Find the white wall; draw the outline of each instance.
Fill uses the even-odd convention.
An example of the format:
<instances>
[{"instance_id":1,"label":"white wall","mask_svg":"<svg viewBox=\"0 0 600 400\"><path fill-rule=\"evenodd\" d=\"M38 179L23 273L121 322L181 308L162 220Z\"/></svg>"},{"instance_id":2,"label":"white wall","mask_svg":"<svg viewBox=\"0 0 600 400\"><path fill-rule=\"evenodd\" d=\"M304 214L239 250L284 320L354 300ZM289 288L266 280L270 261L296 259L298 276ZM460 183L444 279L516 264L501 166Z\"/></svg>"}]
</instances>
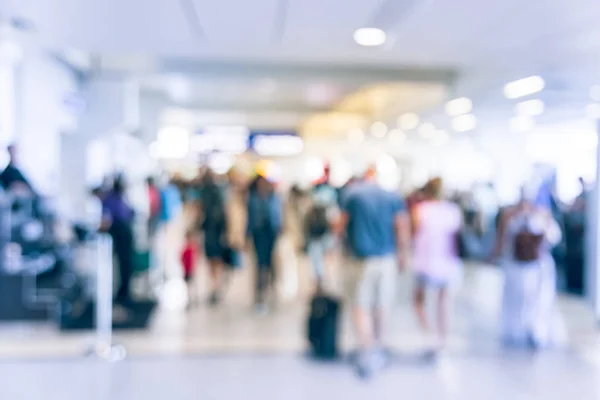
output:
<instances>
[{"instance_id":1,"label":"white wall","mask_svg":"<svg viewBox=\"0 0 600 400\"><path fill-rule=\"evenodd\" d=\"M22 168L34 187L39 193L50 196L57 195L60 189L61 134L74 128L74 117L65 105L65 100L67 96L77 91L77 82L73 73L67 68L43 52L37 52L26 55L19 69L17 90L18 114L17 140L19 148L19 164Z\"/></svg>"}]
</instances>

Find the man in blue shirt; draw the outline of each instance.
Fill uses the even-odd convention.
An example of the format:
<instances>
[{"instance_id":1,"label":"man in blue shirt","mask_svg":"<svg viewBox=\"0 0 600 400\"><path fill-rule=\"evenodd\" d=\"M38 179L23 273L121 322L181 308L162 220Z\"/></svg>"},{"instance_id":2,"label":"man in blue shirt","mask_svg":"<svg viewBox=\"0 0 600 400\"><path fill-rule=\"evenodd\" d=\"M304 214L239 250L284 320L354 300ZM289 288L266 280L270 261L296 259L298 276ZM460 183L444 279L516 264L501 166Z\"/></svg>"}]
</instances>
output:
<instances>
[{"instance_id":1,"label":"man in blue shirt","mask_svg":"<svg viewBox=\"0 0 600 400\"><path fill-rule=\"evenodd\" d=\"M353 184L344 195L341 202L342 208L341 226L346 235L349 249L354 259L346 273L348 280L348 292L352 300L354 324L361 350L357 362L358 373L364 376L370 375L381 360L381 353L377 350L381 340L385 317L393 302L398 268L404 269L410 235L410 226L409 219L404 201L396 194L385 190L374 182L373 174L369 174L364 181Z\"/></svg>"}]
</instances>

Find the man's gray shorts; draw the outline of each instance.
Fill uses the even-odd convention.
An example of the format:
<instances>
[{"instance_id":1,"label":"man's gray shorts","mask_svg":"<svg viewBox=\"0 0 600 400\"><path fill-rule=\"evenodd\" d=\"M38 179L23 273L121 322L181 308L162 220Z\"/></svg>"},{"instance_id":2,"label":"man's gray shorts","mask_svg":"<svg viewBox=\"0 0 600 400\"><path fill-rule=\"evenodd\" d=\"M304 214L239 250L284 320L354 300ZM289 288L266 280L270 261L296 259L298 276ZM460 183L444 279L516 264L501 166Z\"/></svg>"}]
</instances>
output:
<instances>
[{"instance_id":1,"label":"man's gray shorts","mask_svg":"<svg viewBox=\"0 0 600 400\"><path fill-rule=\"evenodd\" d=\"M350 262L346 271L346 294L352 305L371 310L376 308L386 310L392 306L394 301L397 280L398 266L396 257L390 256L368 258L359 260L355 259Z\"/></svg>"}]
</instances>

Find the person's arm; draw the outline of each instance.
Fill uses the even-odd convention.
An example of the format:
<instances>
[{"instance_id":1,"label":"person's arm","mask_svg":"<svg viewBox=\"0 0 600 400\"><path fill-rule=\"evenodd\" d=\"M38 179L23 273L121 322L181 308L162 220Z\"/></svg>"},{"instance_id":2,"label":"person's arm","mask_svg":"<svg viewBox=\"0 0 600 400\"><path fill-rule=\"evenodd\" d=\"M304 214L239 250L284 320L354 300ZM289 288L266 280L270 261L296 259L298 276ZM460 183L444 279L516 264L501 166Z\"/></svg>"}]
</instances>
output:
<instances>
[{"instance_id":1,"label":"person's arm","mask_svg":"<svg viewBox=\"0 0 600 400\"><path fill-rule=\"evenodd\" d=\"M407 267L410 250L411 224L409 215L405 209L399 209L396 213L394 219L394 227L397 244L396 244L398 253L400 270L403 270Z\"/></svg>"},{"instance_id":2,"label":"person's arm","mask_svg":"<svg viewBox=\"0 0 600 400\"><path fill-rule=\"evenodd\" d=\"M110 228L112 225L112 219L113 221L112 215L110 209L107 205L107 204L103 202L102 205L102 214L101 221L99 229L100 232L108 232Z\"/></svg>"},{"instance_id":3,"label":"person's arm","mask_svg":"<svg viewBox=\"0 0 600 400\"><path fill-rule=\"evenodd\" d=\"M500 257L504 246L504 240L508 223L514 212L513 209L508 209L500 212L495 244L492 254L490 255L492 259L496 259Z\"/></svg>"},{"instance_id":4,"label":"person's arm","mask_svg":"<svg viewBox=\"0 0 600 400\"><path fill-rule=\"evenodd\" d=\"M545 234L545 238L548 243L552 246L556 246L562 239L562 234L559 223L555 220L551 212L544 210L542 214L546 221Z\"/></svg>"},{"instance_id":5,"label":"person's arm","mask_svg":"<svg viewBox=\"0 0 600 400\"><path fill-rule=\"evenodd\" d=\"M249 195L247 201L247 211L246 232L246 238L251 238L252 234L252 227L254 223L254 215L252 211L252 195Z\"/></svg>"}]
</instances>

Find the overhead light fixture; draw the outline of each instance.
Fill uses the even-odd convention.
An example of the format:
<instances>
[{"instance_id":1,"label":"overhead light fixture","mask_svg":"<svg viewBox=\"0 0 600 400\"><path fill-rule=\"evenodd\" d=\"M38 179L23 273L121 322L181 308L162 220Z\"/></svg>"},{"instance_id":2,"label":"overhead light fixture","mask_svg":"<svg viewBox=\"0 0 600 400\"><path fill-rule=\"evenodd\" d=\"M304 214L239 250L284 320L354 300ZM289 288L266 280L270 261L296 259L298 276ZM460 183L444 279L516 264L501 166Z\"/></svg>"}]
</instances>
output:
<instances>
[{"instance_id":1,"label":"overhead light fixture","mask_svg":"<svg viewBox=\"0 0 600 400\"><path fill-rule=\"evenodd\" d=\"M419 133L423 138L428 139L429 139L435 135L436 131L436 127L431 123L424 123L419 126Z\"/></svg>"},{"instance_id":2,"label":"overhead light fixture","mask_svg":"<svg viewBox=\"0 0 600 400\"><path fill-rule=\"evenodd\" d=\"M419 125L420 120L418 115L414 113L407 113L398 117L397 123L398 127L404 131L407 131L412 130L418 127Z\"/></svg>"},{"instance_id":3,"label":"overhead light fixture","mask_svg":"<svg viewBox=\"0 0 600 400\"><path fill-rule=\"evenodd\" d=\"M472 101L465 97L461 97L450 101L446 103L445 109L447 116L454 117L459 115L466 114L472 111Z\"/></svg>"},{"instance_id":4,"label":"overhead light fixture","mask_svg":"<svg viewBox=\"0 0 600 400\"><path fill-rule=\"evenodd\" d=\"M437 146L442 146L448 143L449 139L449 137L448 133L444 130L437 130L435 134L431 137L431 143Z\"/></svg>"},{"instance_id":5,"label":"overhead light fixture","mask_svg":"<svg viewBox=\"0 0 600 400\"><path fill-rule=\"evenodd\" d=\"M475 129L477 122L475 115L471 114L463 114L465 115L460 115L452 119L451 126L452 124L452 129L456 132L464 132L469 131Z\"/></svg>"},{"instance_id":6,"label":"overhead light fixture","mask_svg":"<svg viewBox=\"0 0 600 400\"><path fill-rule=\"evenodd\" d=\"M517 103L515 106L515 114L523 116L537 116L542 115L545 109L545 106L543 101L539 99L533 99Z\"/></svg>"},{"instance_id":7,"label":"overhead light fixture","mask_svg":"<svg viewBox=\"0 0 600 400\"><path fill-rule=\"evenodd\" d=\"M406 140L406 133L399 129L393 129L389 131L388 135L388 139L391 144L395 145L399 145L403 144Z\"/></svg>"},{"instance_id":8,"label":"overhead light fixture","mask_svg":"<svg viewBox=\"0 0 600 400\"><path fill-rule=\"evenodd\" d=\"M275 136L261 135L255 139L254 149L258 155L265 156L288 156L300 154L304 148L304 143L301 137L295 136Z\"/></svg>"},{"instance_id":9,"label":"overhead light fixture","mask_svg":"<svg viewBox=\"0 0 600 400\"><path fill-rule=\"evenodd\" d=\"M362 129L356 128L351 130L348 133L348 140L353 144L359 144L363 142L365 137L365 135Z\"/></svg>"},{"instance_id":10,"label":"overhead light fixture","mask_svg":"<svg viewBox=\"0 0 600 400\"><path fill-rule=\"evenodd\" d=\"M190 148L190 133L186 128L179 126L165 126L158 131L157 140L157 145L155 145L153 153L156 154L158 149L158 154L160 158L171 159L183 159L188 155Z\"/></svg>"},{"instance_id":11,"label":"overhead light fixture","mask_svg":"<svg viewBox=\"0 0 600 400\"><path fill-rule=\"evenodd\" d=\"M600 102L600 85L593 85L590 89L589 94L591 99L596 102Z\"/></svg>"},{"instance_id":12,"label":"overhead light fixture","mask_svg":"<svg viewBox=\"0 0 600 400\"><path fill-rule=\"evenodd\" d=\"M530 95L541 91L545 88L545 83L544 79L539 76L531 76L526 78L515 81L509 83L504 86L504 94L506 98L510 99L514 99Z\"/></svg>"},{"instance_id":13,"label":"overhead light fixture","mask_svg":"<svg viewBox=\"0 0 600 400\"><path fill-rule=\"evenodd\" d=\"M379 121L372 123L371 130L371 134L376 138L382 139L388 132L388 128L386 124L380 121Z\"/></svg>"},{"instance_id":14,"label":"overhead light fixture","mask_svg":"<svg viewBox=\"0 0 600 400\"><path fill-rule=\"evenodd\" d=\"M168 94L172 101L185 103L191 99L192 93L192 85L190 81L184 76L179 75L176 75L168 77L166 90Z\"/></svg>"},{"instance_id":15,"label":"overhead light fixture","mask_svg":"<svg viewBox=\"0 0 600 400\"><path fill-rule=\"evenodd\" d=\"M515 116L510 119L509 123L509 127L512 132L520 133L529 131L533 129L535 125L535 121L532 117L528 116Z\"/></svg>"},{"instance_id":16,"label":"overhead light fixture","mask_svg":"<svg viewBox=\"0 0 600 400\"><path fill-rule=\"evenodd\" d=\"M596 120L600 119L600 104L598 103L592 103L586 106L586 114L588 118Z\"/></svg>"},{"instance_id":17,"label":"overhead light fixture","mask_svg":"<svg viewBox=\"0 0 600 400\"><path fill-rule=\"evenodd\" d=\"M382 30L378 28L368 27L356 29L353 36L356 43L362 46L369 47L375 47L383 45L386 41L387 37L386 33Z\"/></svg>"}]
</instances>

